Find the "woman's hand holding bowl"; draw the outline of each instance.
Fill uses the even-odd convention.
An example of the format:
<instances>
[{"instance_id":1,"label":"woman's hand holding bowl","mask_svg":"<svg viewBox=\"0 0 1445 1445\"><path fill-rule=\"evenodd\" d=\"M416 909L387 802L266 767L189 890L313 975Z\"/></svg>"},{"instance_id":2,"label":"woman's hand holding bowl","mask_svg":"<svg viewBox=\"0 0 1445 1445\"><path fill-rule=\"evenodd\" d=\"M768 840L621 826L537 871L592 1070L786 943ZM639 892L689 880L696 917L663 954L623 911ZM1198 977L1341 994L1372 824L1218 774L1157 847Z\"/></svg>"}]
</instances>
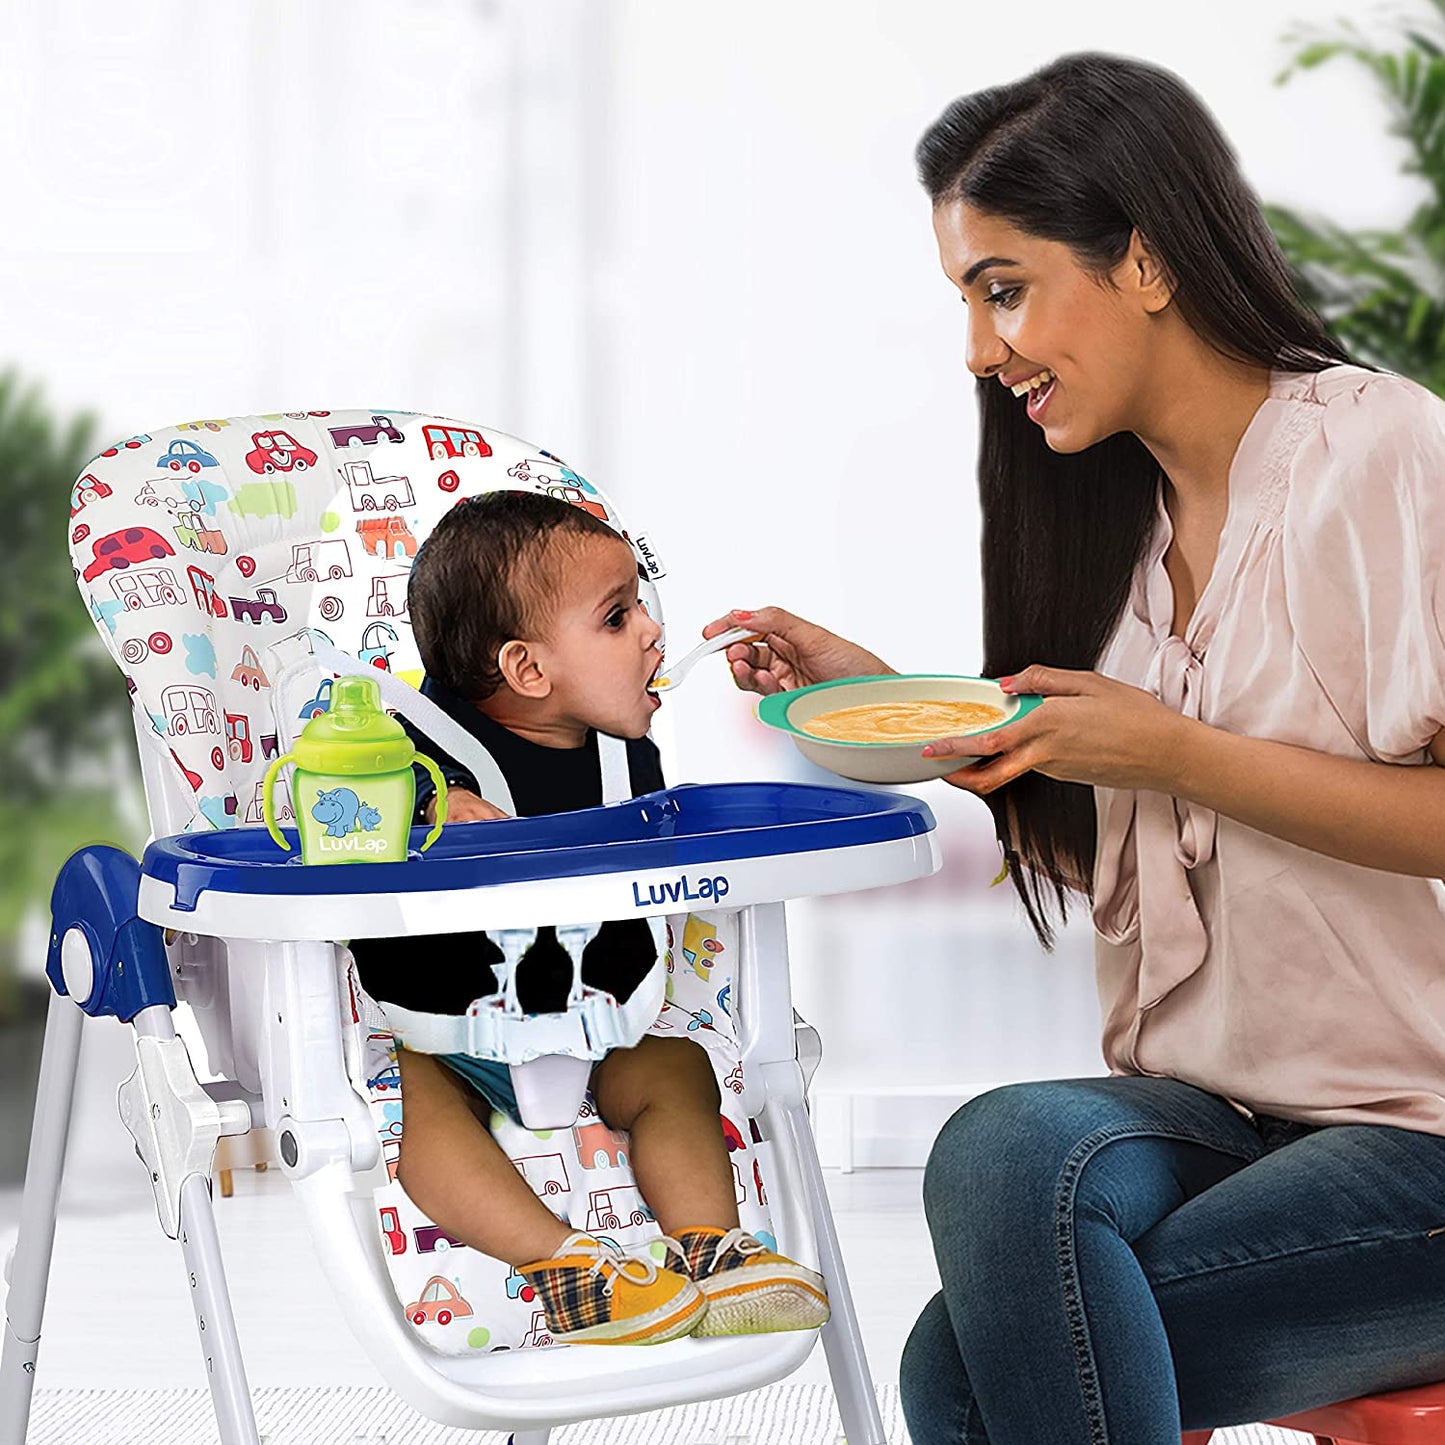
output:
<instances>
[{"instance_id":1,"label":"woman's hand holding bowl","mask_svg":"<svg viewBox=\"0 0 1445 1445\"><path fill-rule=\"evenodd\" d=\"M703 627L703 636L706 640L733 626L747 626L764 635L761 642L733 644L726 652L735 683L740 689L767 695L841 678L894 673L893 669L875 655L837 635L778 608L768 607L752 611L733 611Z\"/></svg>"},{"instance_id":2,"label":"woman's hand holding bowl","mask_svg":"<svg viewBox=\"0 0 1445 1445\"><path fill-rule=\"evenodd\" d=\"M1170 792L1176 789L1190 721L1145 690L1094 673L1033 665L1000 683L1006 693L1043 695L1047 700L1019 721L979 735L966 735L937 741L924 748L924 757L978 757L982 760L945 777L951 785L982 796L1032 770L1061 781L1121 789Z\"/></svg>"}]
</instances>

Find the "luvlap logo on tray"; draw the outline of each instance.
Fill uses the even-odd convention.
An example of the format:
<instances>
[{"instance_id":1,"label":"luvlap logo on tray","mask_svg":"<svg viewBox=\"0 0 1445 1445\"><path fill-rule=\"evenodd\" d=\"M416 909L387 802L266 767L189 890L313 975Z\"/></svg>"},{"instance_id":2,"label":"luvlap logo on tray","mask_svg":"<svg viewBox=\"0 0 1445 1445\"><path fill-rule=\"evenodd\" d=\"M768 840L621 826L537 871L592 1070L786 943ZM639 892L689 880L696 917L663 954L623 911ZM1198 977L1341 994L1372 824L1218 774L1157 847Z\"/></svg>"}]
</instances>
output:
<instances>
[{"instance_id":1,"label":"luvlap logo on tray","mask_svg":"<svg viewBox=\"0 0 1445 1445\"><path fill-rule=\"evenodd\" d=\"M720 875L692 880L684 873L677 880L654 883L635 880L631 884L634 902L637 907L656 906L685 901L719 901L731 891L727 876Z\"/></svg>"}]
</instances>

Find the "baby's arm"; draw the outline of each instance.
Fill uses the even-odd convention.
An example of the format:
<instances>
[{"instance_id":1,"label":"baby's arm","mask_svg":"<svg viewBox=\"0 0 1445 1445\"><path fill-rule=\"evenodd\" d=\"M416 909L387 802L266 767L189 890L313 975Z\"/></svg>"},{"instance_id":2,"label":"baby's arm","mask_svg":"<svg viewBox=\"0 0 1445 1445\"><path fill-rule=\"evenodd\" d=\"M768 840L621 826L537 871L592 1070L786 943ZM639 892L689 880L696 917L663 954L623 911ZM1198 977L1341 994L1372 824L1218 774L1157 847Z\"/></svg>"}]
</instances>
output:
<instances>
[{"instance_id":1,"label":"baby's arm","mask_svg":"<svg viewBox=\"0 0 1445 1445\"><path fill-rule=\"evenodd\" d=\"M447 792L446 822L454 822L508 819L510 815L471 791L457 786L449 786ZM435 821L436 799L434 794L427 802L424 811L425 821L429 824Z\"/></svg>"}]
</instances>

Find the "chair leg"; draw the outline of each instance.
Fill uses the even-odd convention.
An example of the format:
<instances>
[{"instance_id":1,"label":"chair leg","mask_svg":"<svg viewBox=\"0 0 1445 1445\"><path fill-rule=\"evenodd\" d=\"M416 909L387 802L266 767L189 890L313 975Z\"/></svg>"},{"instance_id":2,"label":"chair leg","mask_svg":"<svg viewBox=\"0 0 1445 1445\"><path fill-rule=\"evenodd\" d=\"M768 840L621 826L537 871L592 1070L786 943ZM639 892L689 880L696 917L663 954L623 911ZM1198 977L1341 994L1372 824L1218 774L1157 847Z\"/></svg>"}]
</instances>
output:
<instances>
[{"instance_id":1,"label":"chair leg","mask_svg":"<svg viewBox=\"0 0 1445 1445\"><path fill-rule=\"evenodd\" d=\"M228 1169L220 1169L218 1174L221 1195L224 1199L233 1197L234 1188L232 1171Z\"/></svg>"},{"instance_id":2,"label":"chair leg","mask_svg":"<svg viewBox=\"0 0 1445 1445\"><path fill-rule=\"evenodd\" d=\"M817 1239L821 1271L827 1281L831 1318L821 1331L827 1361L845 1436L850 1445L887 1445L858 1319L849 1287L819 1159L806 1108L801 1103L787 1106L782 1110L802 1172L802 1181Z\"/></svg>"},{"instance_id":3,"label":"chair leg","mask_svg":"<svg viewBox=\"0 0 1445 1445\"><path fill-rule=\"evenodd\" d=\"M180 1237L221 1445L260 1445L226 1280L207 1180L194 1173L182 1185Z\"/></svg>"},{"instance_id":4,"label":"chair leg","mask_svg":"<svg viewBox=\"0 0 1445 1445\"><path fill-rule=\"evenodd\" d=\"M179 1234L221 1445L260 1445L217 1234L208 1173L190 1173L182 1182L179 1194ZM158 1005L141 1010L132 1022L138 1037L173 1039L176 1033L169 1008Z\"/></svg>"},{"instance_id":5,"label":"chair leg","mask_svg":"<svg viewBox=\"0 0 1445 1445\"><path fill-rule=\"evenodd\" d=\"M6 1326L0 1362L0 1445L23 1445L27 1431L64 1163L69 1131L84 1012L68 997L52 993L49 1005L18 1233L6 1304Z\"/></svg>"}]
</instances>

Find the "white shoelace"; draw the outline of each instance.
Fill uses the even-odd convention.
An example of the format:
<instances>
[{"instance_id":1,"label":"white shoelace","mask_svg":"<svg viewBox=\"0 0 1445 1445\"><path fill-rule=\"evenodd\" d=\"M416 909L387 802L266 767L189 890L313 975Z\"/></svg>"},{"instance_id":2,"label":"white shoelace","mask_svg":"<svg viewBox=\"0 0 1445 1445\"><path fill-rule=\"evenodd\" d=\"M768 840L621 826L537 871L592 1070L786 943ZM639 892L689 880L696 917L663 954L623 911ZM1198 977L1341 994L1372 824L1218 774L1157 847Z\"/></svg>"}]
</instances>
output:
<instances>
[{"instance_id":1,"label":"white shoelace","mask_svg":"<svg viewBox=\"0 0 1445 1445\"><path fill-rule=\"evenodd\" d=\"M720 1263L732 1249L736 1248L738 1252L745 1256L767 1252L767 1247L741 1228L734 1228L726 1233L717 1241L712 1260L706 1273L711 1274L719 1268Z\"/></svg>"},{"instance_id":2,"label":"white shoelace","mask_svg":"<svg viewBox=\"0 0 1445 1445\"><path fill-rule=\"evenodd\" d=\"M655 1282L658 1272L656 1264L649 1258L626 1254L613 1242L578 1233L569 1238L558 1250L558 1258L570 1254L595 1254L595 1260L588 1270L589 1277L603 1276L604 1280L603 1295L611 1297L616 1276L622 1276L634 1284L645 1287Z\"/></svg>"},{"instance_id":3,"label":"white shoelace","mask_svg":"<svg viewBox=\"0 0 1445 1445\"><path fill-rule=\"evenodd\" d=\"M767 1247L742 1228L735 1228L722 1235L716 1242L711 1262L703 1275L710 1275L718 1270L721 1262L734 1247L744 1256L767 1252ZM686 1252L678 1240L665 1234L660 1240L669 1251L677 1254L690 1271L691 1263Z\"/></svg>"}]
</instances>

